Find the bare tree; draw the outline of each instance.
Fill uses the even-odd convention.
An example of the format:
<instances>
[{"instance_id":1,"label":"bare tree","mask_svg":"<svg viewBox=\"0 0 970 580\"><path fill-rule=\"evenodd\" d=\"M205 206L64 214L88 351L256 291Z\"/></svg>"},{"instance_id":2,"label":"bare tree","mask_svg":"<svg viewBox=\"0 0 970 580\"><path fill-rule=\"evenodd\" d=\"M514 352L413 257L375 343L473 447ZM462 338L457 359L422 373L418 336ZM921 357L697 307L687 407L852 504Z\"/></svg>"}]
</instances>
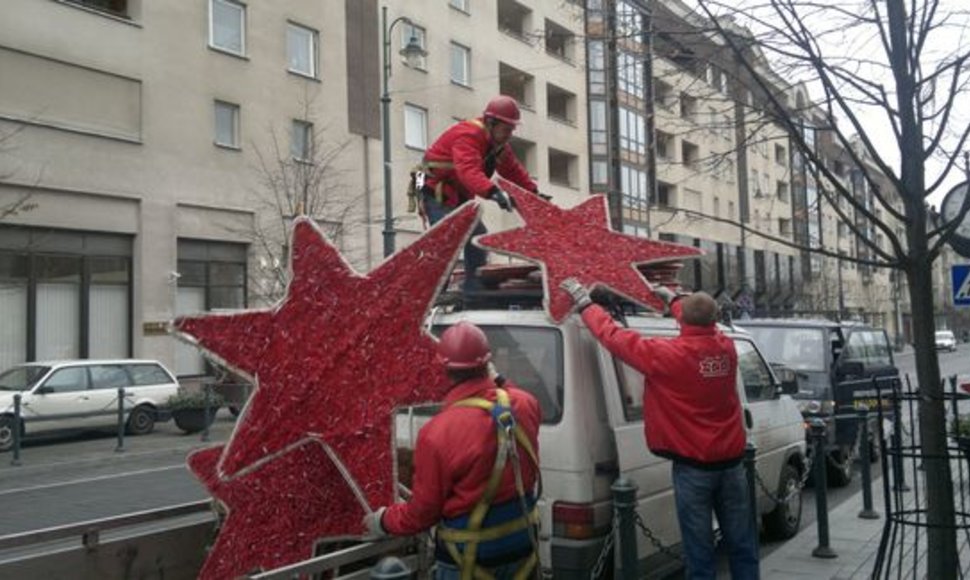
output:
<instances>
[{"instance_id":1,"label":"bare tree","mask_svg":"<svg viewBox=\"0 0 970 580\"><path fill-rule=\"evenodd\" d=\"M14 196L13 199L0 201L0 222L19 215L24 212L30 211L36 207L36 203L31 201L32 195L28 190L28 192ZM0 127L0 158L8 156L14 148L13 142L17 135L24 129L25 125L17 125L10 129ZM5 172L0 172L0 182L6 181L16 173L13 169Z\"/></svg>"},{"instance_id":2,"label":"bare tree","mask_svg":"<svg viewBox=\"0 0 970 580\"><path fill-rule=\"evenodd\" d=\"M301 215L313 218L331 241L339 245L355 222L356 214L364 197L363 192L356 194L348 190L339 161L347 146L346 142L332 143L325 140L326 128L314 126L310 103L306 100L302 117L285 131L270 130L268 149L262 149L254 144L255 158L254 168L258 184L251 192L255 214L251 227L237 233L250 239L256 251L257 266L250 282L250 293L257 302L272 304L283 296L289 277L288 262L290 249L288 238L293 219Z\"/></svg>"},{"instance_id":3,"label":"bare tree","mask_svg":"<svg viewBox=\"0 0 970 580\"><path fill-rule=\"evenodd\" d=\"M958 570L952 478L946 452L944 396L934 344L932 265L969 205L954 222L928 226L926 199L959 174L959 160L970 133L970 126L958 107L967 100L970 51L965 37L970 28L970 14L955 1L856 0L840 4L793 0L740 1L694 0L715 34L731 49L766 110L787 129L799 150L814 166L824 184L819 193L866 248L872 263L901 270L906 277L912 311L918 383L922 396L919 408L919 429L926 478L928 538L927 578L954 579ZM804 124L808 112L786 103L763 64L764 57L785 67L785 78L799 78L818 91L813 135L824 135L846 153L875 198L875 207L869 205L828 166ZM893 192L880 189L880 177L889 180ZM887 241L886 248L875 242L873 232ZM898 224L904 224L904 236L897 235Z\"/></svg>"}]
</instances>

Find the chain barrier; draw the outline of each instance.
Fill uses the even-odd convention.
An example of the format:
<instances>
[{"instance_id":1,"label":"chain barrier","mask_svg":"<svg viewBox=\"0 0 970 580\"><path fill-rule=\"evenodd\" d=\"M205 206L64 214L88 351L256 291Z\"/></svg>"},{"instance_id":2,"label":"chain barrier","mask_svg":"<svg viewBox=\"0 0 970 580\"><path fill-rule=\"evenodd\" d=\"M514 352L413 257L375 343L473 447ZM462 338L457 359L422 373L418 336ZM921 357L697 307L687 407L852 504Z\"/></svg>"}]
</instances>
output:
<instances>
[{"instance_id":1,"label":"chain barrier","mask_svg":"<svg viewBox=\"0 0 970 580\"><path fill-rule=\"evenodd\" d=\"M601 551L594 566L591 571L590 580L598 580L602 575L606 564L609 559L615 539L615 533L619 526L619 516L614 508L614 516L609 529Z\"/></svg>"},{"instance_id":2,"label":"chain barrier","mask_svg":"<svg viewBox=\"0 0 970 580\"><path fill-rule=\"evenodd\" d=\"M646 525L637 511L635 514L635 522L637 526L641 531L649 542L661 553L678 561L682 561L683 560L682 556L663 544Z\"/></svg>"},{"instance_id":3,"label":"chain barrier","mask_svg":"<svg viewBox=\"0 0 970 580\"><path fill-rule=\"evenodd\" d=\"M810 476L811 476L813 463L814 455L807 455L805 463L805 468L802 473L800 480L797 482L796 487L783 497L780 497L769 490L756 469L755 470L755 480L762 491L775 505L784 504L791 500L796 494L800 494L805 487Z\"/></svg>"}]
</instances>

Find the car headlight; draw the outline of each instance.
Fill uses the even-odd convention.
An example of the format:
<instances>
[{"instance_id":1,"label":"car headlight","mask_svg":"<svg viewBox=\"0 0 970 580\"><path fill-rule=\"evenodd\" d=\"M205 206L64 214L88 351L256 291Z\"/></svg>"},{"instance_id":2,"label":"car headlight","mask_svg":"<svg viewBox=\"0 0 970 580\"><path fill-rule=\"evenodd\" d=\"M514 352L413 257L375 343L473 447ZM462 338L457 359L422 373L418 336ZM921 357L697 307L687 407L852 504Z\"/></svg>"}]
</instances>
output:
<instances>
[{"instance_id":1,"label":"car headlight","mask_svg":"<svg viewBox=\"0 0 970 580\"><path fill-rule=\"evenodd\" d=\"M835 406L835 402L830 400L799 400L797 403L799 410L802 414L821 415L828 415L833 414Z\"/></svg>"}]
</instances>

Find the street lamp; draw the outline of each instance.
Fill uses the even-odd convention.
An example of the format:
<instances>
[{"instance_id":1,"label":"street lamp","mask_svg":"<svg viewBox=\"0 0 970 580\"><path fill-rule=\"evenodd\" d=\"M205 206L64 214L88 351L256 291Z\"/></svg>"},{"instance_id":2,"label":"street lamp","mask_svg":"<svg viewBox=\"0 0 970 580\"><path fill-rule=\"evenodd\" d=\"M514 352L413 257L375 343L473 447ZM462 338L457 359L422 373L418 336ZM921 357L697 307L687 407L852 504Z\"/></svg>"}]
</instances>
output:
<instances>
[{"instance_id":1,"label":"street lamp","mask_svg":"<svg viewBox=\"0 0 970 580\"><path fill-rule=\"evenodd\" d=\"M391 71L391 34L395 25L401 22L413 26L413 22L409 18L402 16L394 20L388 26L387 15L387 6L382 6L383 46L383 59L382 92L381 102L382 106L382 127L384 184L384 208L383 251L384 257L390 256L394 251L394 236L391 177L390 110L390 99L388 84ZM399 53L406 58L409 66L417 66L417 60L427 54L420 44L413 32L408 43Z\"/></svg>"}]
</instances>

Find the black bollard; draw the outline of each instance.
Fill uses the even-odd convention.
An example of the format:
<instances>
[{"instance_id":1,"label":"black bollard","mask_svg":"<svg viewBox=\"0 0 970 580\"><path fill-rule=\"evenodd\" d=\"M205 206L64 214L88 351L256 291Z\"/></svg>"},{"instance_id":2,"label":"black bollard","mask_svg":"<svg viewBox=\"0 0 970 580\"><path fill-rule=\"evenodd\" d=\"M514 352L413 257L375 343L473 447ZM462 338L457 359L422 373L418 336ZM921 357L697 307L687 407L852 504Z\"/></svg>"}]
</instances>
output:
<instances>
[{"instance_id":1,"label":"black bollard","mask_svg":"<svg viewBox=\"0 0 970 580\"><path fill-rule=\"evenodd\" d=\"M370 571L369 578L373 580L402 580L412 578L412 572L405 562L397 557L390 556L381 559Z\"/></svg>"},{"instance_id":2,"label":"black bollard","mask_svg":"<svg viewBox=\"0 0 970 580\"><path fill-rule=\"evenodd\" d=\"M824 420L816 418L811 420L810 430L814 445L813 449L814 475L816 502L816 517L819 543L812 553L813 557L830 559L838 556L829 545L829 535L827 497L827 460L826 445L827 441L826 428Z\"/></svg>"},{"instance_id":3,"label":"black bollard","mask_svg":"<svg viewBox=\"0 0 970 580\"><path fill-rule=\"evenodd\" d=\"M18 393L13 396L14 408L13 424L11 425L12 445L13 455L11 465L16 466L21 466L20 456L21 444L21 431L20 427L22 419L21 414L21 405L22 395Z\"/></svg>"},{"instance_id":4,"label":"black bollard","mask_svg":"<svg viewBox=\"0 0 970 580\"><path fill-rule=\"evenodd\" d=\"M117 389L118 395L117 422L117 444L115 452L124 452L124 398L125 392L124 387L120 387Z\"/></svg>"},{"instance_id":5,"label":"black bollard","mask_svg":"<svg viewBox=\"0 0 970 580\"><path fill-rule=\"evenodd\" d=\"M860 422L860 454L862 477L863 509L858 515L859 518L866 519L877 519L881 516L873 508L872 491L871 462L869 438L869 430L868 419L869 411L868 406L863 404L857 410L858 417Z\"/></svg>"},{"instance_id":6,"label":"black bollard","mask_svg":"<svg viewBox=\"0 0 970 580\"><path fill-rule=\"evenodd\" d=\"M746 446L744 458L744 464L748 487L749 508L751 513L753 528L756 536L759 529L759 512L757 503L756 482L756 458L757 448L753 443L749 442ZM760 551L760 548L756 542L756 549Z\"/></svg>"},{"instance_id":7,"label":"black bollard","mask_svg":"<svg viewBox=\"0 0 970 580\"><path fill-rule=\"evenodd\" d=\"M639 579L638 566L637 541L635 523L637 500L636 496L637 486L631 481L621 476L612 485L614 507L618 515L618 527L617 531L622 571L621 579L634 580Z\"/></svg>"}]
</instances>

